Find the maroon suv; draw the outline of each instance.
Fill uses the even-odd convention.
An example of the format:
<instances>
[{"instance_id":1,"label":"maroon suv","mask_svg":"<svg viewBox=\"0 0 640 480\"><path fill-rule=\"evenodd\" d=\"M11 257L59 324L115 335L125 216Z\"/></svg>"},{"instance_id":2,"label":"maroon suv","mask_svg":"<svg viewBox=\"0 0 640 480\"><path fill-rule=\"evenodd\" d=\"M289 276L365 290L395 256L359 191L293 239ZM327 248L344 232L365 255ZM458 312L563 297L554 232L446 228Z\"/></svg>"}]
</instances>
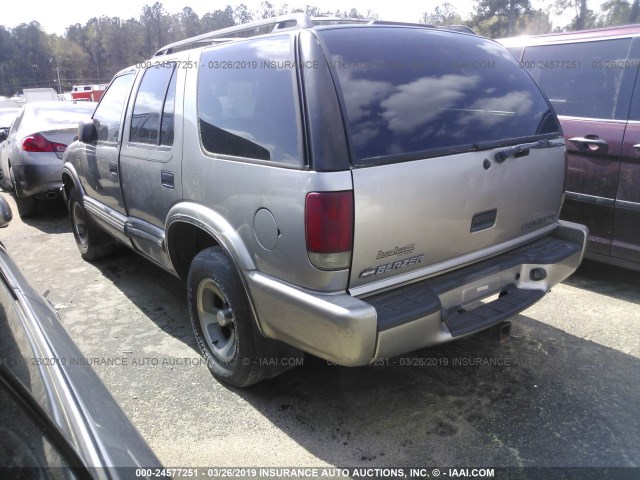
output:
<instances>
[{"instance_id":1,"label":"maroon suv","mask_svg":"<svg viewBox=\"0 0 640 480\"><path fill-rule=\"evenodd\" d=\"M564 219L587 225L590 230L587 257L640 271L640 77L636 81L640 59L640 24L621 27L527 37L517 37L500 40L529 72L548 97L560 119L567 145L567 171L565 200L561 215Z\"/></svg>"}]
</instances>

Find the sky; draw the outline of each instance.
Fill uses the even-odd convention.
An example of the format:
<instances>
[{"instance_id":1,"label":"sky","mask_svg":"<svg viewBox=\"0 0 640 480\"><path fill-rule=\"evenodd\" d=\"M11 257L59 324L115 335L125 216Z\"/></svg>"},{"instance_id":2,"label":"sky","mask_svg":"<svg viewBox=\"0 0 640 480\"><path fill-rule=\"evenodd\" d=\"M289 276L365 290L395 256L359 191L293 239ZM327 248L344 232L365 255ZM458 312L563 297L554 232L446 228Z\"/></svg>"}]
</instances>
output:
<instances>
[{"instance_id":1,"label":"sky","mask_svg":"<svg viewBox=\"0 0 640 480\"><path fill-rule=\"evenodd\" d=\"M84 2L65 0L58 0L54 2L44 2L40 0L20 0L16 6L1 9L0 24L7 28L12 28L21 23L27 23L37 19L45 32L63 35L67 27L76 23L85 24L91 17L107 16L111 17L115 16L125 19L139 17L145 4L153 4L155 0L132 0L109 2ZM434 0L411 2L401 2L386 0L269 0L276 8L285 3L292 7L304 7L304 5L316 5L331 11L356 8L363 13L370 9L379 15L380 19L395 21L418 22L424 12L432 13L436 6L449 1L464 18L472 12L476 2L470 0ZM243 3L251 10L258 10L262 0L163 0L162 4L168 13L177 13L188 5L200 16L207 12ZM551 18L555 26L562 26L570 21L565 18ZM552 2L550 0L532 0L535 8ZM589 7L597 10L600 0L590 0Z\"/></svg>"}]
</instances>

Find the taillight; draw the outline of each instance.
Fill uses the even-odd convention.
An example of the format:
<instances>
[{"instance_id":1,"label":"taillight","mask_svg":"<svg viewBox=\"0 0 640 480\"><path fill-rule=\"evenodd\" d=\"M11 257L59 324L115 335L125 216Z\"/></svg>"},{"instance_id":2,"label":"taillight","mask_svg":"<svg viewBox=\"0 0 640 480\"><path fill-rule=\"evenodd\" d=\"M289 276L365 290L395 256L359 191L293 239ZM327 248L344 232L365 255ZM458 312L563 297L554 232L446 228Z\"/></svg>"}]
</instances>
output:
<instances>
[{"instance_id":1,"label":"taillight","mask_svg":"<svg viewBox=\"0 0 640 480\"><path fill-rule=\"evenodd\" d=\"M67 146L63 144L52 142L48 140L39 134L35 134L24 138L22 145L22 150L29 152L51 152L62 153L66 150Z\"/></svg>"},{"instance_id":2,"label":"taillight","mask_svg":"<svg viewBox=\"0 0 640 480\"><path fill-rule=\"evenodd\" d=\"M307 195L305 207L305 221L307 248L309 259L315 267L324 270L338 270L350 267L353 239L353 227L354 217L353 196L351 191L341 191L339 192L312 192Z\"/></svg>"}]
</instances>

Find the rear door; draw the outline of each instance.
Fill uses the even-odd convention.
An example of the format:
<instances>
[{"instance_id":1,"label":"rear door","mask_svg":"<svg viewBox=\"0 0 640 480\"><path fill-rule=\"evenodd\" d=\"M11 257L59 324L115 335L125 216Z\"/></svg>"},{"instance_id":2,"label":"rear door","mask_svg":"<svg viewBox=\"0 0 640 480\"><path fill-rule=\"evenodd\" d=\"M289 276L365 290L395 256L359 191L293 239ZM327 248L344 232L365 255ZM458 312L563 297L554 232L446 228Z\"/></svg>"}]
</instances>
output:
<instances>
[{"instance_id":1,"label":"rear door","mask_svg":"<svg viewBox=\"0 0 640 480\"><path fill-rule=\"evenodd\" d=\"M588 246L589 252L610 255L614 228L614 214L623 140L632 88L637 66L630 66L627 61L631 45L631 38L610 39L528 47L524 52L523 63L548 97L560 119L567 145L567 176L565 200L560 218L587 225L590 231Z\"/></svg>"},{"instance_id":2,"label":"rear door","mask_svg":"<svg viewBox=\"0 0 640 480\"><path fill-rule=\"evenodd\" d=\"M352 157L355 212L353 257L350 288L357 294L395 282L448 269L508 249L543 234L555 225L561 200L565 164L563 143L557 121L543 95L516 61L502 46L477 36L431 30L388 27L355 27L322 31L339 82L348 123Z\"/></svg>"},{"instance_id":3,"label":"rear door","mask_svg":"<svg viewBox=\"0 0 640 480\"><path fill-rule=\"evenodd\" d=\"M622 150L615 204L613 241L612 239L611 256L621 259L640 263L640 82L636 81L628 122L625 132ZM640 39L635 38L633 48L636 52ZM633 58L638 58L635 54Z\"/></svg>"}]
</instances>

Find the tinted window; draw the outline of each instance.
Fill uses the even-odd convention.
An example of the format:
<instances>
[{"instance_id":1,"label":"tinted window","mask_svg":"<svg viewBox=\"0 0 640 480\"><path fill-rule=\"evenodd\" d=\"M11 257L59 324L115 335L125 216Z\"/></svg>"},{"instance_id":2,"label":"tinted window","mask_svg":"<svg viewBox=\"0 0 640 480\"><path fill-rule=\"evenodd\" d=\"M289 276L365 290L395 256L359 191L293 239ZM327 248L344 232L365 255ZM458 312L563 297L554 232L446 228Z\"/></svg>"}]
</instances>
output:
<instances>
[{"instance_id":1,"label":"tinted window","mask_svg":"<svg viewBox=\"0 0 640 480\"><path fill-rule=\"evenodd\" d=\"M119 138L121 115L135 75L131 73L116 77L103 96L93 116L97 127L99 140L117 142Z\"/></svg>"},{"instance_id":2,"label":"tinted window","mask_svg":"<svg viewBox=\"0 0 640 480\"><path fill-rule=\"evenodd\" d=\"M84 120L91 116L94 111L96 104L88 102L85 104L67 104L61 101L59 105L40 107L36 107L31 110L31 115L40 123L48 125L58 125L77 124L80 120Z\"/></svg>"},{"instance_id":3,"label":"tinted window","mask_svg":"<svg viewBox=\"0 0 640 480\"><path fill-rule=\"evenodd\" d=\"M51 429L44 426L27 406L25 402L20 400L12 390L0 379L0 437L0 462L5 478L32 478L37 479L58 478L73 479L78 478L69 467L76 466L65 458L65 451L70 450L70 446L59 448L49 437ZM51 476L51 472L61 471L66 469L65 476Z\"/></svg>"},{"instance_id":4,"label":"tinted window","mask_svg":"<svg viewBox=\"0 0 640 480\"><path fill-rule=\"evenodd\" d=\"M353 27L321 31L330 52L330 62L337 72L347 112L352 147L356 162L377 157L407 158L413 156L469 150L558 131L557 123L541 93L510 53L496 43L474 36L429 30L386 27Z\"/></svg>"},{"instance_id":5,"label":"tinted window","mask_svg":"<svg viewBox=\"0 0 640 480\"><path fill-rule=\"evenodd\" d=\"M629 114L629 120L640 121L640 80L636 80L635 86L633 92Z\"/></svg>"},{"instance_id":6,"label":"tinted window","mask_svg":"<svg viewBox=\"0 0 640 480\"><path fill-rule=\"evenodd\" d=\"M133 112L131 126L130 141L158 145L160 140L161 123L163 126L164 132L163 139L165 143L171 138L169 145L173 143L173 106L175 94L175 82L171 82L172 87L174 91L168 93L168 88L173 75L175 63L164 63L148 68L145 72L136 97ZM165 104L165 99L171 104L168 108ZM167 118L163 118L163 112L167 113Z\"/></svg>"},{"instance_id":7,"label":"tinted window","mask_svg":"<svg viewBox=\"0 0 640 480\"><path fill-rule=\"evenodd\" d=\"M527 47L523 59L523 64L548 97L558 115L605 119L626 118L626 111L617 115L616 106L631 40L627 39L612 40L556 45Z\"/></svg>"},{"instance_id":8,"label":"tinted window","mask_svg":"<svg viewBox=\"0 0 640 480\"><path fill-rule=\"evenodd\" d=\"M199 70L198 95L198 109L201 140L205 149L212 153L298 165L302 165L301 140L298 118L294 57L289 36L220 46L203 53ZM237 66L241 68L225 68L229 66Z\"/></svg>"},{"instance_id":9,"label":"tinted window","mask_svg":"<svg viewBox=\"0 0 640 480\"><path fill-rule=\"evenodd\" d=\"M163 145L172 145L174 137L174 122L175 100L176 82L177 72L174 71L168 89L164 105L161 123L161 130L160 143Z\"/></svg>"},{"instance_id":10,"label":"tinted window","mask_svg":"<svg viewBox=\"0 0 640 480\"><path fill-rule=\"evenodd\" d=\"M68 102L53 102L43 105L27 105L25 108L25 115L20 127L22 131L28 130L26 133L37 131L43 131L55 128L67 128L72 127L77 128L79 121L88 119L95 110L96 103L90 102L85 102L76 104Z\"/></svg>"}]
</instances>

